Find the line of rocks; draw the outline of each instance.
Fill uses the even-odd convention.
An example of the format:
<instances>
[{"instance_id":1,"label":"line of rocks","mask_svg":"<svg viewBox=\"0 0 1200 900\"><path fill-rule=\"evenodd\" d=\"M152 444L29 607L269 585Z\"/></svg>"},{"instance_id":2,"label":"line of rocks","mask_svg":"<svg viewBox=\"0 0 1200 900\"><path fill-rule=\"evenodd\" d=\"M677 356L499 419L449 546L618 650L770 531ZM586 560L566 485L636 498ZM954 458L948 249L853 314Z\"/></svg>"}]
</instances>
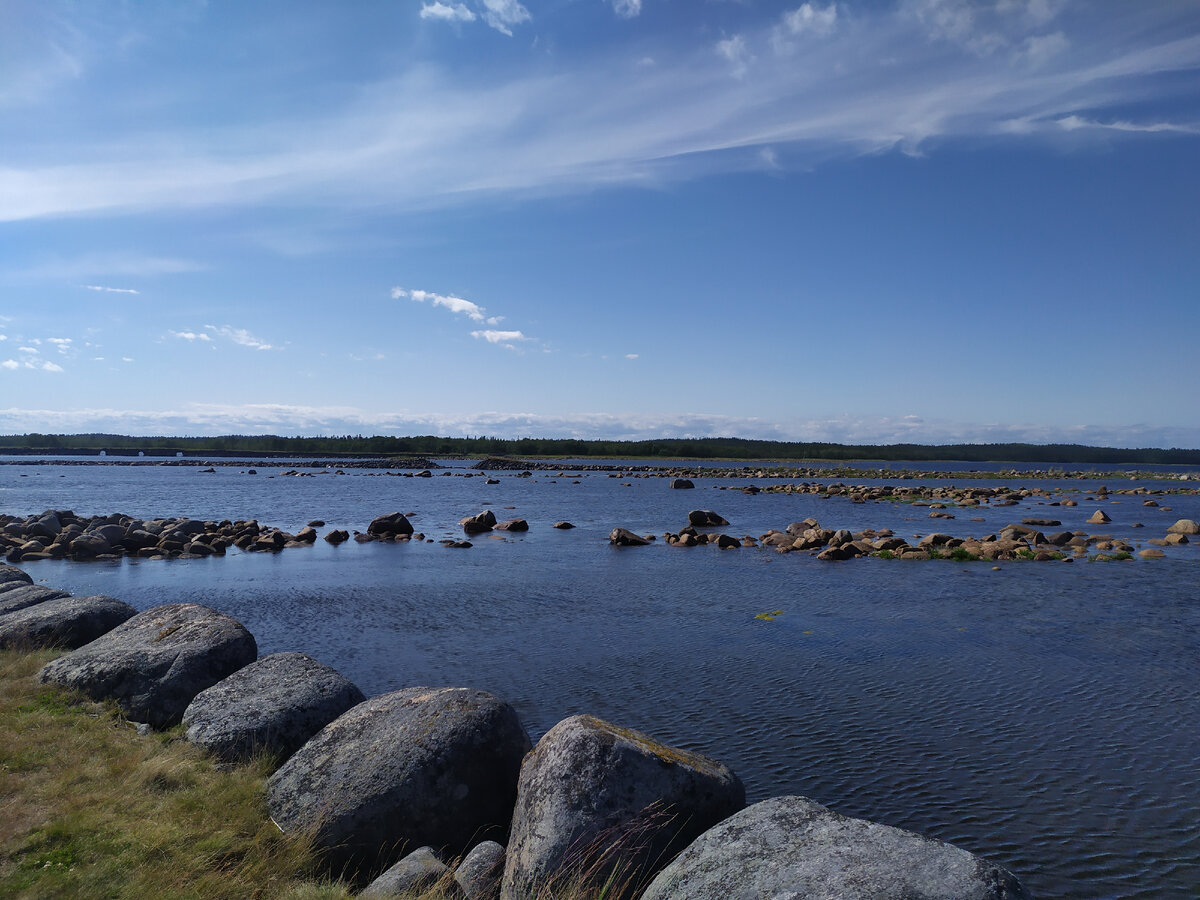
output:
<instances>
[{"instance_id":1,"label":"line of rocks","mask_svg":"<svg viewBox=\"0 0 1200 900\"><path fill-rule=\"evenodd\" d=\"M643 733L580 714L554 725L534 747L512 706L488 692L462 687L408 687L368 699L346 677L302 653L279 653L258 659L255 639L239 622L221 612L194 604L168 604L137 613L126 607L119 623L88 639L26 630L22 646L76 646L76 650L45 665L38 680L82 691L96 700L112 700L145 730L184 723L186 738L227 763L258 753L272 754L279 766L266 785L271 818L285 832L309 835L329 872L364 887L361 896L386 897L440 883L462 900L520 900L562 888L610 886L612 900L722 900L731 896L766 898L802 891L846 898L1027 898L1014 875L954 846L899 829L844 817L804 797L779 797L746 807L743 784L727 766L699 754L664 744ZM61 605L66 595L34 586L22 570L0 565L0 598L22 596L16 607L0 606L0 635L25 611Z\"/></svg>"}]
</instances>

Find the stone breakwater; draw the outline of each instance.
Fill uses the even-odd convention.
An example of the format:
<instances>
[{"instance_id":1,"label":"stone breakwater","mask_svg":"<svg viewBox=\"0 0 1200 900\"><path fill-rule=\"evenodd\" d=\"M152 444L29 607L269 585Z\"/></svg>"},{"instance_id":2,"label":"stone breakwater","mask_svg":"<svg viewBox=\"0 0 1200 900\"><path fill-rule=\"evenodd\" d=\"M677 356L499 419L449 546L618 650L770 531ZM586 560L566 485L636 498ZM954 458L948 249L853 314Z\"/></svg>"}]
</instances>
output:
<instances>
[{"instance_id":1,"label":"stone breakwater","mask_svg":"<svg viewBox=\"0 0 1200 900\"><path fill-rule=\"evenodd\" d=\"M278 765L266 786L269 814L282 831L309 836L328 870L362 888L362 896L384 897L428 887L437 880L465 900L514 900L610 886L605 896L620 900L679 900L778 897L785 893L848 898L965 898L1012 900L1029 896L1012 873L961 848L886 825L844 817L805 797L777 797L747 807L741 779L717 760L664 744L647 734L582 714L563 719L533 746L512 705L485 691L455 686L405 686L369 699L334 669L298 652L258 657L255 639L239 622L220 612L197 604L166 604L137 613L109 598L73 598L32 584L27 572L0 565L0 631L10 648L65 647L73 651L48 663L36 677L118 705L144 731L182 725L186 738L226 763L264 752ZM102 627L79 627L102 606L115 612Z\"/></svg>"}]
</instances>

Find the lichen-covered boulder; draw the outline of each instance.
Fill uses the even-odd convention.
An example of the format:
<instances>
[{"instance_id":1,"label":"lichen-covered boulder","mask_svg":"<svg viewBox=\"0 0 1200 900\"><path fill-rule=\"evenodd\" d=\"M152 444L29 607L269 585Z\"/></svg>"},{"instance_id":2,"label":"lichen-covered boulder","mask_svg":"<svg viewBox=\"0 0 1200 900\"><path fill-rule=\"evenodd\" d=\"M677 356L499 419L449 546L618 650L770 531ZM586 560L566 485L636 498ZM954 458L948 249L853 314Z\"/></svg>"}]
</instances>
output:
<instances>
[{"instance_id":1,"label":"lichen-covered boulder","mask_svg":"<svg viewBox=\"0 0 1200 900\"><path fill-rule=\"evenodd\" d=\"M69 596L66 592L52 589L37 585L14 581L3 586L4 590L0 594L0 617L44 602Z\"/></svg>"},{"instance_id":2,"label":"lichen-covered boulder","mask_svg":"<svg viewBox=\"0 0 1200 900\"><path fill-rule=\"evenodd\" d=\"M425 845L457 855L481 838L504 837L511 819L521 761L531 745L513 707L489 693L473 689L416 687L397 691L366 700L329 724L300 749L268 780L267 795L271 817L286 832L310 833L329 870L361 883L389 866L404 850Z\"/></svg>"},{"instance_id":3,"label":"lichen-covered boulder","mask_svg":"<svg viewBox=\"0 0 1200 900\"><path fill-rule=\"evenodd\" d=\"M0 616L0 648L14 648L29 649L55 647L76 649L96 639L136 615L136 610L128 604L107 596L98 595L83 597L63 597L52 599Z\"/></svg>"},{"instance_id":4,"label":"lichen-covered boulder","mask_svg":"<svg viewBox=\"0 0 1200 900\"><path fill-rule=\"evenodd\" d=\"M1028 895L1012 873L958 847L908 831L839 814L802 796L772 798L747 808L703 834L658 875L642 896L642 900L767 900L771 898L838 898L842 900L1027 900Z\"/></svg>"},{"instance_id":5,"label":"lichen-covered boulder","mask_svg":"<svg viewBox=\"0 0 1200 900\"><path fill-rule=\"evenodd\" d=\"M502 889L503 900L523 900L566 880L572 882L584 877L593 888L615 874L621 896L645 884L662 865L705 830L743 807L746 795L740 779L724 765L698 754L669 747L642 733L581 714L562 721L545 734L522 766Z\"/></svg>"},{"instance_id":6,"label":"lichen-covered boulder","mask_svg":"<svg viewBox=\"0 0 1200 900\"><path fill-rule=\"evenodd\" d=\"M97 700L114 699L128 718L163 729L179 722L186 707L197 694L256 659L257 647L252 635L234 618L199 604L167 604L139 613L103 636L65 656L49 662L38 675L41 681L78 689Z\"/></svg>"},{"instance_id":7,"label":"lichen-covered boulder","mask_svg":"<svg viewBox=\"0 0 1200 900\"><path fill-rule=\"evenodd\" d=\"M431 847L426 846L417 849L401 859L368 885L358 896L366 898L392 898L400 896L406 897L420 894L432 888L439 880L448 875L450 869L436 854Z\"/></svg>"},{"instance_id":8,"label":"lichen-covered boulder","mask_svg":"<svg viewBox=\"0 0 1200 900\"><path fill-rule=\"evenodd\" d=\"M466 900L499 900L505 860L505 848L495 841L487 840L476 845L461 862L454 873L454 880Z\"/></svg>"},{"instance_id":9,"label":"lichen-covered boulder","mask_svg":"<svg viewBox=\"0 0 1200 900\"><path fill-rule=\"evenodd\" d=\"M1193 520L1187 519L1179 519L1166 530L1170 534L1196 535L1200 534L1200 524Z\"/></svg>"},{"instance_id":10,"label":"lichen-covered boulder","mask_svg":"<svg viewBox=\"0 0 1200 900\"><path fill-rule=\"evenodd\" d=\"M286 652L263 657L199 693L183 713L187 739L225 761L233 762L260 752L272 754L282 763L323 727L365 699L358 687L334 669L302 653Z\"/></svg>"}]
</instances>

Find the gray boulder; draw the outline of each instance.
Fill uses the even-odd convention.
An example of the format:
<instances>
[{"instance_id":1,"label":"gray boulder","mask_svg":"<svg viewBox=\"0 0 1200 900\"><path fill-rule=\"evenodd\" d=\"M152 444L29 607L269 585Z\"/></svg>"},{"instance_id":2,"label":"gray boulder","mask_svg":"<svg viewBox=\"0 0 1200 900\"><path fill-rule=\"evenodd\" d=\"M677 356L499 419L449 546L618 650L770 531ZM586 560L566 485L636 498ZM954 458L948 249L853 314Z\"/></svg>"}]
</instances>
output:
<instances>
[{"instance_id":1,"label":"gray boulder","mask_svg":"<svg viewBox=\"0 0 1200 900\"><path fill-rule=\"evenodd\" d=\"M16 648L27 649L53 647L78 648L105 634L135 615L136 611L132 606L108 596L99 595L84 597L63 597L52 599L0 616L0 648Z\"/></svg>"},{"instance_id":2,"label":"gray boulder","mask_svg":"<svg viewBox=\"0 0 1200 900\"><path fill-rule=\"evenodd\" d=\"M0 564L0 586L23 584L27 585L32 584L32 577L21 569L14 566Z\"/></svg>"},{"instance_id":3,"label":"gray boulder","mask_svg":"<svg viewBox=\"0 0 1200 900\"><path fill-rule=\"evenodd\" d=\"M505 848L494 841L488 840L476 845L461 862L454 873L454 879L466 900L499 900L501 892L501 883L505 861Z\"/></svg>"},{"instance_id":4,"label":"gray boulder","mask_svg":"<svg viewBox=\"0 0 1200 900\"><path fill-rule=\"evenodd\" d=\"M39 680L81 690L95 700L114 699L128 718L161 729L178 723L187 706L197 694L253 661L257 655L256 643L248 631L232 617L197 604L168 604L141 612L108 633L65 656L50 662L39 674Z\"/></svg>"},{"instance_id":5,"label":"gray boulder","mask_svg":"<svg viewBox=\"0 0 1200 900\"><path fill-rule=\"evenodd\" d=\"M405 856L367 886L359 895L360 897L387 898L420 894L432 888L438 881L449 873L449 869L430 847L424 846Z\"/></svg>"},{"instance_id":6,"label":"gray boulder","mask_svg":"<svg viewBox=\"0 0 1200 900\"><path fill-rule=\"evenodd\" d=\"M1187 519L1180 519L1168 528L1167 532L1171 534L1196 535L1200 534L1200 524L1193 520Z\"/></svg>"},{"instance_id":7,"label":"gray boulder","mask_svg":"<svg viewBox=\"0 0 1200 900\"><path fill-rule=\"evenodd\" d=\"M766 900L770 898L837 898L841 900L1020 900L1029 896L1013 874L958 847L901 829L843 816L801 796L772 798L749 807L703 834L656 877L641 900Z\"/></svg>"},{"instance_id":8,"label":"gray boulder","mask_svg":"<svg viewBox=\"0 0 1200 900\"><path fill-rule=\"evenodd\" d=\"M499 522L494 525L494 530L499 531L524 532L529 531L529 526L527 520L518 518Z\"/></svg>"},{"instance_id":9,"label":"gray boulder","mask_svg":"<svg viewBox=\"0 0 1200 900\"><path fill-rule=\"evenodd\" d=\"M334 669L302 653L286 652L263 657L199 693L182 714L187 739L229 763L262 752L273 754L282 763L323 727L366 698L358 687Z\"/></svg>"},{"instance_id":10,"label":"gray boulder","mask_svg":"<svg viewBox=\"0 0 1200 900\"><path fill-rule=\"evenodd\" d=\"M37 585L14 581L2 586L3 590L0 594L0 617L44 602L69 596L66 592L47 588Z\"/></svg>"},{"instance_id":11,"label":"gray boulder","mask_svg":"<svg viewBox=\"0 0 1200 900\"><path fill-rule=\"evenodd\" d=\"M382 536L388 535L393 536L397 534L411 535L414 530L410 522L404 514L397 512L377 517L370 522L367 533L371 535Z\"/></svg>"},{"instance_id":12,"label":"gray boulder","mask_svg":"<svg viewBox=\"0 0 1200 900\"><path fill-rule=\"evenodd\" d=\"M704 831L744 806L744 786L730 769L706 757L663 745L645 734L584 715L565 719L546 733L522 766L502 889L503 900L523 900L547 889L576 887L575 882L584 878L593 889L612 876L618 886L612 896L633 896L632 889L643 887L662 865Z\"/></svg>"},{"instance_id":13,"label":"gray boulder","mask_svg":"<svg viewBox=\"0 0 1200 900\"><path fill-rule=\"evenodd\" d=\"M688 518L689 524L695 527L719 527L731 524L720 515L711 510L693 510L688 513Z\"/></svg>"},{"instance_id":14,"label":"gray boulder","mask_svg":"<svg viewBox=\"0 0 1200 900\"><path fill-rule=\"evenodd\" d=\"M361 882L389 866L407 848L428 845L458 855L479 838L504 837L511 819L521 761L531 744L512 707L489 693L472 689L417 687L384 694L360 704L326 726L287 761L268 781L267 798L272 819L286 832L309 832L331 871Z\"/></svg>"}]
</instances>

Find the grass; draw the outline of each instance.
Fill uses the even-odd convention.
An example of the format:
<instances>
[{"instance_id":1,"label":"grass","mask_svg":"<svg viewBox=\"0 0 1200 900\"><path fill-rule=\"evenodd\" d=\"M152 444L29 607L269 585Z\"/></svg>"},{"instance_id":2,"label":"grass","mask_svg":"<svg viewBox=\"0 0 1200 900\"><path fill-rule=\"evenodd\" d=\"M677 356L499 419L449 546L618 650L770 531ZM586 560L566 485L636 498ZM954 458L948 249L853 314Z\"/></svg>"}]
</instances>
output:
<instances>
[{"instance_id":1,"label":"grass","mask_svg":"<svg viewBox=\"0 0 1200 900\"><path fill-rule=\"evenodd\" d=\"M316 856L305 842L282 835L266 814L263 785L271 763L265 759L224 770L182 738L180 729L143 737L112 707L96 704L62 689L38 684L33 676L54 654L1 651L0 660L0 806L0 896L8 898L76 897L85 898L231 898L286 897L326 900L351 896L343 886L316 877Z\"/></svg>"},{"instance_id":2,"label":"grass","mask_svg":"<svg viewBox=\"0 0 1200 900\"><path fill-rule=\"evenodd\" d=\"M180 727L142 737L113 704L97 704L76 693L38 683L34 676L57 652L0 651L0 897L12 900L59 897L129 900L145 898L284 898L288 900L348 900L352 895L347 885L321 876L319 857L304 839L283 835L268 817L263 786L273 764L265 757L235 767L222 767L184 739ZM616 900L627 896L633 880L602 856L596 856L537 890L535 900ZM460 896L449 874L424 892L406 895L401 900L449 900Z\"/></svg>"}]
</instances>

